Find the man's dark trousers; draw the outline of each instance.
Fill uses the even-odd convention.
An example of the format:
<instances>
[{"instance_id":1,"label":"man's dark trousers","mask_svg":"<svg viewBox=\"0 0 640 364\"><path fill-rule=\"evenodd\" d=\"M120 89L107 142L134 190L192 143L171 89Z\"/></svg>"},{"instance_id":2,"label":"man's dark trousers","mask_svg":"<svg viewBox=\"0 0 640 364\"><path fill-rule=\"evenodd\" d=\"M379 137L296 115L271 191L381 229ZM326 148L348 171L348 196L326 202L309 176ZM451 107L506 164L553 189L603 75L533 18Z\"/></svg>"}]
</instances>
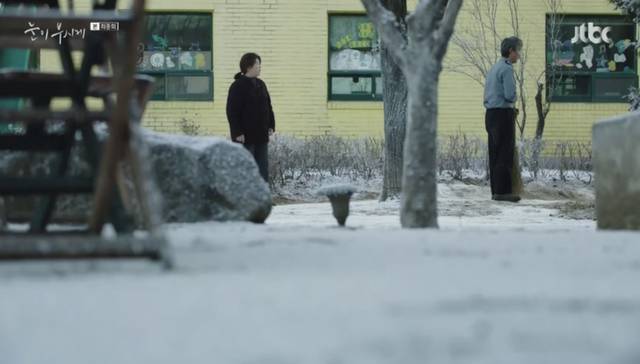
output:
<instances>
[{"instance_id":1,"label":"man's dark trousers","mask_svg":"<svg viewBox=\"0 0 640 364\"><path fill-rule=\"evenodd\" d=\"M489 161L491 186L492 195L501 194L512 194L512 176L515 141L515 113L514 109L509 108L486 109L485 124L488 135Z\"/></svg>"},{"instance_id":2,"label":"man's dark trousers","mask_svg":"<svg viewBox=\"0 0 640 364\"><path fill-rule=\"evenodd\" d=\"M256 162L258 166L260 174L267 183L269 182L268 171L268 143L260 143L258 144L244 144L244 147L253 155Z\"/></svg>"}]
</instances>

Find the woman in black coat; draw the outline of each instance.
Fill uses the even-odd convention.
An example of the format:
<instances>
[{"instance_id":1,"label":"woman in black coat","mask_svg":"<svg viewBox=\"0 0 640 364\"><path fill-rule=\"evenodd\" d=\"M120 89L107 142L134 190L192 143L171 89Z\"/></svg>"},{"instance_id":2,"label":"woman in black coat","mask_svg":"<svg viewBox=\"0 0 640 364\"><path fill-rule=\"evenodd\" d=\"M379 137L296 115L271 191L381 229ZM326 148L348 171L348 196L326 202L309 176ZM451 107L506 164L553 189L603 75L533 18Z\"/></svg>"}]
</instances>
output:
<instances>
[{"instance_id":1,"label":"woman in black coat","mask_svg":"<svg viewBox=\"0 0 640 364\"><path fill-rule=\"evenodd\" d=\"M240 63L241 72L235 75L235 80L229 90L227 104L227 117L229 122L232 141L243 144L245 148L251 152L255 159L262 177L268 182L268 144L270 136L275 132L275 120L270 98L266 85L259 77L261 70L261 57L254 53L248 53L242 56Z\"/></svg>"}]
</instances>

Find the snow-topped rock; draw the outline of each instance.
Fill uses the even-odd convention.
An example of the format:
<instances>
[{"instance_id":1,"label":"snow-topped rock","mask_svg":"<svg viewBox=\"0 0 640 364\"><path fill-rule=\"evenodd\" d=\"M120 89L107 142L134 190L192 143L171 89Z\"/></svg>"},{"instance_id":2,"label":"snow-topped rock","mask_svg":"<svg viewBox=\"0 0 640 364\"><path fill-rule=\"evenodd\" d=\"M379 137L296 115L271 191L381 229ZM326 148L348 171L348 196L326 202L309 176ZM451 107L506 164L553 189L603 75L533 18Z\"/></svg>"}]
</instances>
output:
<instances>
[{"instance_id":1,"label":"snow-topped rock","mask_svg":"<svg viewBox=\"0 0 640 364\"><path fill-rule=\"evenodd\" d=\"M264 222L271 210L271 197L268 185L261 177L256 164L250 153L240 145L218 137L202 137L175 135L152 132L145 132L145 139L149 147L155 176L164 201L164 217L167 222L191 222L211 220L223 221L236 220L243 220L255 222Z\"/></svg>"},{"instance_id":2,"label":"snow-topped rock","mask_svg":"<svg viewBox=\"0 0 640 364\"><path fill-rule=\"evenodd\" d=\"M260 176L253 157L242 146L218 137L203 137L178 135L154 132L145 130L142 135L149 149L149 162L163 201L163 217L166 222L230 221L241 221L264 222L271 210L271 197L268 185ZM44 175L52 173L53 155L30 156L26 153L1 153L0 158L0 174L16 176L25 175ZM89 196L65 196L60 199L54 214L54 220L65 222L84 222L91 204ZM34 205L34 198L8 198L6 202L9 220L27 220ZM81 148L74 148L72 155L72 164L70 173L74 175L87 175L89 167L82 157L83 153ZM99 137L103 138L104 132L97 129Z\"/></svg>"},{"instance_id":3,"label":"snow-topped rock","mask_svg":"<svg viewBox=\"0 0 640 364\"><path fill-rule=\"evenodd\" d=\"M593 162L595 174L596 208L598 227L602 229L617 229L640 230L640 158L640 145L638 141L640 137L640 111L597 122L593 128Z\"/></svg>"},{"instance_id":4,"label":"snow-topped rock","mask_svg":"<svg viewBox=\"0 0 640 364\"><path fill-rule=\"evenodd\" d=\"M327 185L322 187L317 190L317 195L332 197L330 196L348 195L350 196L357 192L357 188L351 185L347 184L335 184L333 185Z\"/></svg>"}]
</instances>

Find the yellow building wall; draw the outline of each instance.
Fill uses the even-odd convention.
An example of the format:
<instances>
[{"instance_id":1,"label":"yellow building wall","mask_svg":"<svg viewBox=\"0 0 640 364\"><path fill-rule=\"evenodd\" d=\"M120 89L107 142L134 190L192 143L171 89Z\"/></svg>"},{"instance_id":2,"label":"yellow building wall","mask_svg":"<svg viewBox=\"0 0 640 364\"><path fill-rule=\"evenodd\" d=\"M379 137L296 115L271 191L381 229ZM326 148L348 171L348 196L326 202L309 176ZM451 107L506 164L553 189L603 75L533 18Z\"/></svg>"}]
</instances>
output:
<instances>
[{"instance_id":1,"label":"yellow building wall","mask_svg":"<svg viewBox=\"0 0 640 364\"><path fill-rule=\"evenodd\" d=\"M383 102L327 102L328 39L328 14L364 12L360 0L188 0L178 3L172 0L149 0L146 7L151 11L201 11L213 13L213 49L214 101L185 102L153 101L148 105L143 124L158 131L179 132L179 121L183 118L197 122L204 133L225 136L229 133L225 112L227 91L238 68L238 63L242 54L249 51L256 52L263 57L262 77L269 87L276 117L278 132L300 136L319 134L327 132L345 136L383 136ZM439 134L451 134L460 130L469 134L484 135L484 110L482 104L482 88L470 79L447 69L450 58L459 56L451 46L441 78L439 97ZM545 132L547 139L590 140L592 122L600 119L625 112L628 106L623 103L555 103L549 115ZM535 78L544 69L546 1L541 0L520 0L521 28L528 58L528 87L527 94L529 118L526 135L531 136L535 129ZM563 0L563 14L618 14L606 0ZM504 0L497 20L500 27L508 30L510 17ZM44 70L60 67L54 54L47 54L42 57ZM469 21L467 0L460 17L457 29ZM414 9L416 0L409 0L409 8Z\"/></svg>"},{"instance_id":2,"label":"yellow building wall","mask_svg":"<svg viewBox=\"0 0 640 364\"><path fill-rule=\"evenodd\" d=\"M455 133L458 129L472 134L485 135L482 99L483 91L480 85L465 76L448 71L445 66L440 85L440 114L439 131L443 134ZM524 42L527 59L526 76L527 118L525 136L534 136L537 117L535 107L536 80L544 69L545 61L545 14L549 12L545 0L519 0L521 36ZM554 103L546 121L545 136L546 140L577 140L586 141L591 139L591 127L593 123L604 118L627 112L629 104L623 103ZM608 1L594 0L562 0L562 14L600 14L619 15ZM498 25L506 36L508 34L510 17L505 0L501 4L498 18ZM464 22L469 20L469 0L464 7L456 29L464 28ZM450 63L451 57L459 57L454 48L450 46L445 63Z\"/></svg>"}]
</instances>

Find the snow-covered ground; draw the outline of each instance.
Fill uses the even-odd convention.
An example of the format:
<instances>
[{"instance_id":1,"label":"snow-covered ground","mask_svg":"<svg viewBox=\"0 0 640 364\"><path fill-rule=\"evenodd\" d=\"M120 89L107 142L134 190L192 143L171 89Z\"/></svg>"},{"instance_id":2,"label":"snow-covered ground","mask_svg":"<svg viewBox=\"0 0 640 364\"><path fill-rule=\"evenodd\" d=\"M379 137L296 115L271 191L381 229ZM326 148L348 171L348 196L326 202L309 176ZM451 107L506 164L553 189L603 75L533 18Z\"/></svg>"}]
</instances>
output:
<instances>
[{"instance_id":1,"label":"snow-covered ground","mask_svg":"<svg viewBox=\"0 0 640 364\"><path fill-rule=\"evenodd\" d=\"M577 184L566 184L553 186L552 184L529 184L523 200L517 204L490 200L490 187L459 183L441 183L438 188L440 227L445 230L458 229L502 230L507 229L548 231L563 230L594 230L596 225L593 219L593 192L590 187ZM336 222L331 213L331 207L327 202L317 203L291 204L276 206L267 224L275 226L326 227L334 226ZM399 201L392 200L381 203L375 200L360 200L355 195L347 225L353 228L399 228Z\"/></svg>"},{"instance_id":2,"label":"snow-covered ground","mask_svg":"<svg viewBox=\"0 0 640 364\"><path fill-rule=\"evenodd\" d=\"M592 196L590 189L529 186L528 199L519 204L488 201L486 187L458 184L440 185L440 230L403 230L398 227L397 202L354 201L346 229L337 228L328 203L277 205L266 225L227 223L176 224L167 227L176 259L176 270L162 273L157 265L145 262L13 263L0 265L0 364L40 363L128 363L305 364L452 363L499 364L586 363L640 364L640 233L596 232L593 219L579 219Z\"/></svg>"}]
</instances>

